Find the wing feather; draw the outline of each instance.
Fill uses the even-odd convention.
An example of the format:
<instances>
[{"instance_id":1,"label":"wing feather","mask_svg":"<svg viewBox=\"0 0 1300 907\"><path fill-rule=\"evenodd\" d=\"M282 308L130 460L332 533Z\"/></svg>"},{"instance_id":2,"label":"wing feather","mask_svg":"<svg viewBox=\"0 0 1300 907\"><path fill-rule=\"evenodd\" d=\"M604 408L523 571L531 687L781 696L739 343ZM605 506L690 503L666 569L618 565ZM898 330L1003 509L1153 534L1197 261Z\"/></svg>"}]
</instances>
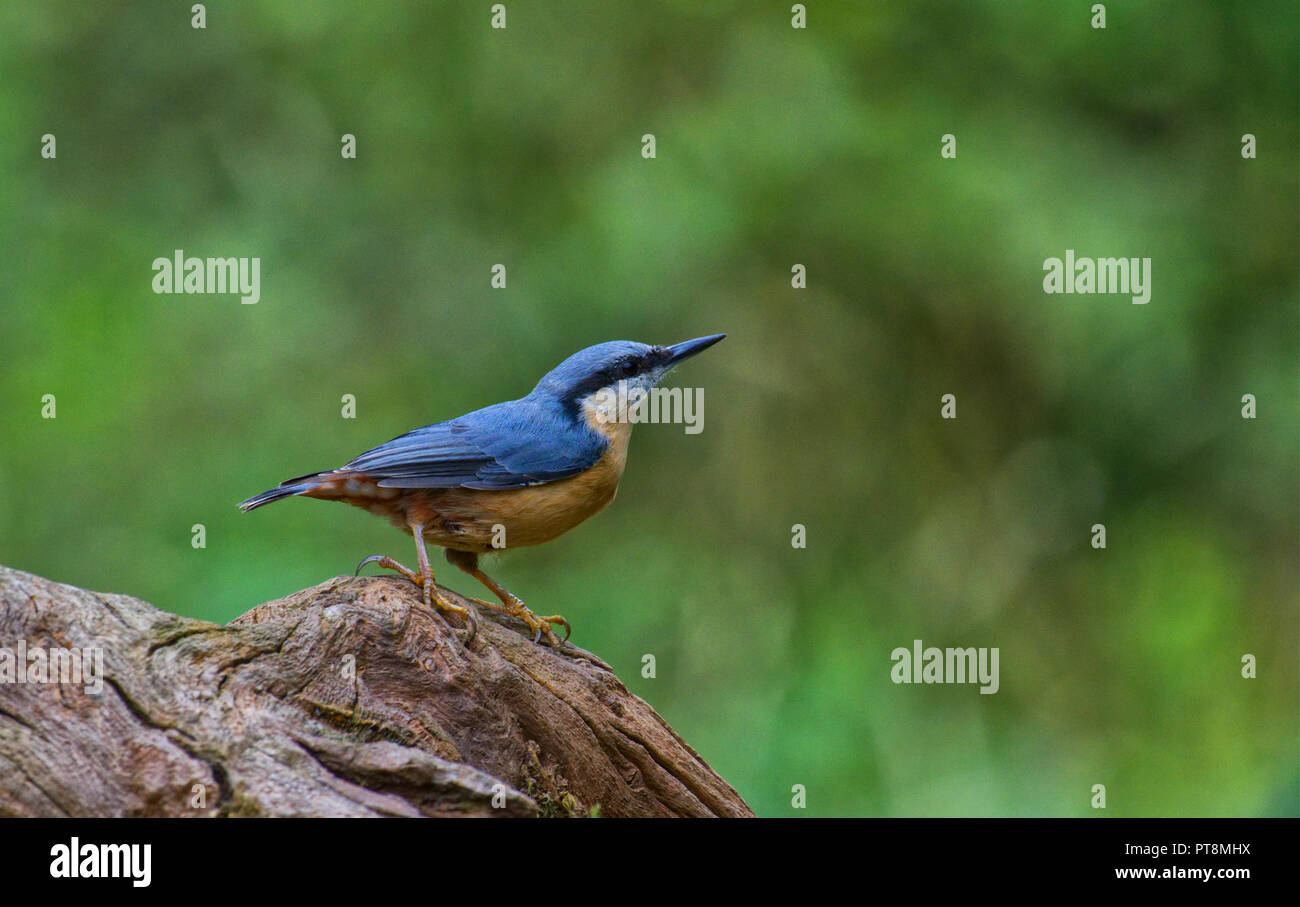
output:
<instances>
[{"instance_id":1,"label":"wing feather","mask_svg":"<svg viewBox=\"0 0 1300 907\"><path fill-rule=\"evenodd\" d=\"M339 470L363 473L383 487L423 488L462 487L478 489L503 489L551 482L580 473L595 464L609 443L598 433L572 419L559 408L525 398L481 409L453 420L417 429L360 455Z\"/></svg>"}]
</instances>

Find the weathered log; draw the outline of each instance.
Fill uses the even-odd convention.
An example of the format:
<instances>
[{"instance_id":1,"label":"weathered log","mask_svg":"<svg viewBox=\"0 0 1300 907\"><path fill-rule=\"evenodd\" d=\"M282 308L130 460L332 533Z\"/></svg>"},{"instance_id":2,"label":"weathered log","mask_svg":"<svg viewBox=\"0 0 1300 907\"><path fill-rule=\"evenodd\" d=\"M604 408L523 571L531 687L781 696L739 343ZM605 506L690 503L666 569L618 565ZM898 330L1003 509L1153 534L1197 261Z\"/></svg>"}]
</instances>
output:
<instances>
[{"instance_id":1,"label":"weathered log","mask_svg":"<svg viewBox=\"0 0 1300 907\"><path fill-rule=\"evenodd\" d=\"M166 613L131 597L91 592L0 566L0 682L0 727L0 816L587 816L751 816L741 798L596 656L567 644L559 651L535 644L521 622L480 608L477 635L467 646L462 632L425 607L415 587L394 577L341 577L255 608L225 627ZM40 683L37 650L78 650L102 652L102 689L95 694L90 675L78 682Z\"/></svg>"}]
</instances>

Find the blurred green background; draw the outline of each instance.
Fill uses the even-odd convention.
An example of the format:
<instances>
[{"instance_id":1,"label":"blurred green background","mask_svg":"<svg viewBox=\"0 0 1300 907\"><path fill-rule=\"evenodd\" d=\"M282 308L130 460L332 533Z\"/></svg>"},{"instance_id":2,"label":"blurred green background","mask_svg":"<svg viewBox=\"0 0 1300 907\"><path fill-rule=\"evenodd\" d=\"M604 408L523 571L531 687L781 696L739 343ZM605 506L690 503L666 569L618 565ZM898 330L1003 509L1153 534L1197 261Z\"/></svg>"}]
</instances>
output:
<instances>
[{"instance_id":1,"label":"blurred green background","mask_svg":"<svg viewBox=\"0 0 1300 907\"><path fill-rule=\"evenodd\" d=\"M581 346L618 337L665 343L724 330L730 337L669 380L706 389L703 434L664 424L638 427L618 502L549 546L512 552L488 570L540 610L566 613L578 644L598 653L764 815L1088 815L1091 785L1107 785L1109 815L1295 815L1298 811L1297 598L1300 580L1297 269L1297 4L1110 3L1106 30L1091 29L1089 5L1026 1L810 4L807 30L790 28L790 3L508 2L508 29L489 29L490 4L281 2L207 4L207 30L191 29L189 2L7 3L0 11L0 439L0 563L216 621L343 572L374 551L410 561L410 540L359 509L300 499L241 516L235 503L292 475L333 466L406 430L527 392L541 374ZM1002 689L891 684L889 652L917 638L932 646L999 646ZM1042 261L1069 248L1079 255L1152 257L1153 298L1044 295ZM195 256L260 256L263 297L154 295L151 262L180 248ZM476 595L474 582L443 564L439 580ZM1240 679L1241 654L1258 656L1259 679ZM939 419L944 393L957 395L958 420ZM507 264L508 289L491 289L489 268ZM1242 394L1257 395L1259 419L1241 419ZM1105 523L1109 548L1092 550L1089 528ZM342 134L357 135L358 159L340 158ZM792 264L807 265L808 289L790 288ZM57 395L57 420L40 418L42 394ZM39 157L44 133L57 135L57 160ZM358 418L341 419L341 395L356 394ZM657 136L657 160L640 157L642 134ZM940 158L942 134L956 135L958 158ZM1258 137L1258 160L1239 154L1246 132ZM792 524L807 526L807 549L791 547ZM642 654L657 656L657 678L641 678ZM194 523L206 525L207 549L190 547ZM791 808L793 785L806 785L807 810Z\"/></svg>"}]
</instances>

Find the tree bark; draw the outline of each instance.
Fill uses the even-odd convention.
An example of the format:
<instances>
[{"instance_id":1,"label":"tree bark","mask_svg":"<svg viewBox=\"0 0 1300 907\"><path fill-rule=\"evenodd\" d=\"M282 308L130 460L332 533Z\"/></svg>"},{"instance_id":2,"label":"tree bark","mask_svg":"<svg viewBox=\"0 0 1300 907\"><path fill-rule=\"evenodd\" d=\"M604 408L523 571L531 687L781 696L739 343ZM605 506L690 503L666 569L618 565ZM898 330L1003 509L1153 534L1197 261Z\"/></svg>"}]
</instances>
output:
<instances>
[{"instance_id":1,"label":"tree bark","mask_svg":"<svg viewBox=\"0 0 1300 907\"><path fill-rule=\"evenodd\" d=\"M253 609L225 627L166 613L131 597L96 593L0 567L0 816L750 816L748 805L645 702L633 695L598 657L568 644L558 651L534 644L522 623L481 608L474 641L425 607L414 585L394 577L340 577ZM41 682L34 651L59 650L102 651L102 683Z\"/></svg>"}]
</instances>

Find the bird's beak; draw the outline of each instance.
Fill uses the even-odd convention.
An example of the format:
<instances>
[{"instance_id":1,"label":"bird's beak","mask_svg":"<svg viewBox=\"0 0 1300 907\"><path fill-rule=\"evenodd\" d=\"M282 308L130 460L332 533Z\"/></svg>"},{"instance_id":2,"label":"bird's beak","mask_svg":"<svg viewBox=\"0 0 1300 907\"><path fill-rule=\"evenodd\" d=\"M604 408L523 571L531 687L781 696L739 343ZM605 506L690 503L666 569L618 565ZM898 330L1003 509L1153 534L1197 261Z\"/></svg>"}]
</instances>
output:
<instances>
[{"instance_id":1,"label":"bird's beak","mask_svg":"<svg viewBox=\"0 0 1300 907\"><path fill-rule=\"evenodd\" d=\"M671 346L667 348L670 355L666 365L674 365L710 347L724 338L726 334L716 334L685 341Z\"/></svg>"}]
</instances>

